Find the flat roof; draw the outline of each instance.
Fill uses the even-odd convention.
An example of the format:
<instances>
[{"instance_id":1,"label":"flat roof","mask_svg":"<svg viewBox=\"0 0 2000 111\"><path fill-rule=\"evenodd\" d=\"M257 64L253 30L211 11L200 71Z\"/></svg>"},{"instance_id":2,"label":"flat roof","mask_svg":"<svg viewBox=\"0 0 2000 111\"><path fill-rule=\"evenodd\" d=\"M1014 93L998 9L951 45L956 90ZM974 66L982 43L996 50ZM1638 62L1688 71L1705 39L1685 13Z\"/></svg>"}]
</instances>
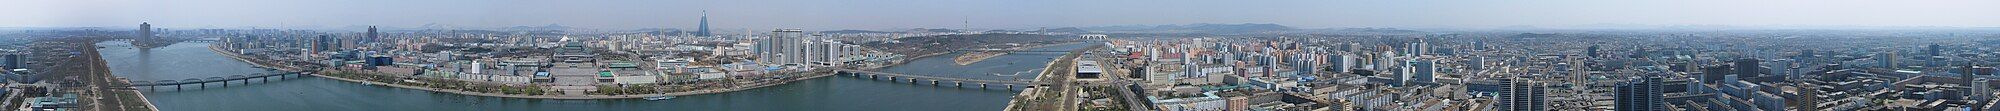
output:
<instances>
[{"instance_id":1,"label":"flat roof","mask_svg":"<svg viewBox=\"0 0 2000 111\"><path fill-rule=\"evenodd\" d=\"M1078 73L1103 73L1103 69L1099 67L1093 66L1080 66L1078 69Z\"/></svg>"}]
</instances>

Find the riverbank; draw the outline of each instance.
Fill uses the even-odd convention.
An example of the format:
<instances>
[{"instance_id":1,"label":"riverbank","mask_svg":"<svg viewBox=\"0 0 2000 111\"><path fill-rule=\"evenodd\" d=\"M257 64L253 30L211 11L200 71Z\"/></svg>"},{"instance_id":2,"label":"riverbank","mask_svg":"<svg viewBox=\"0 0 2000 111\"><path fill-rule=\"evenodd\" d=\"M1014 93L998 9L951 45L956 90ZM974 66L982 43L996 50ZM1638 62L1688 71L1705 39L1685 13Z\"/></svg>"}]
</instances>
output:
<instances>
[{"instance_id":1,"label":"riverbank","mask_svg":"<svg viewBox=\"0 0 2000 111\"><path fill-rule=\"evenodd\" d=\"M394 87L394 88L411 89L449 93L464 95L495 97L537 99L633 99L662 96L683 96L709 94L739 91L780 85L803 80L814 79L834 75L829 73L823 74L815 74L799 78L789 79L771 83L753 84L741 87L736 87L720 89L696 90L677 92L646 94L622 95L527 95L496 93L475 92L469 91L413 86L382 82L361 80L331 76L320 74L307 74L312 76L349 82ZM217 46L209 46L210 50L240 61L246 62L261 68L269 68L292 71L298 71L299 69L282 66L276 66L262 63L234 53L229 53L221 49Z\"/></svg>"},{"instance_id":2,"label":"riverbank","mask_svg":"<svg viewBox=\"0 0 2000 111\"><path fill-rule=\"evenodd\" d=\"M999 56L1009 54L1005 52L973 52L971 53L966 53L954 58L953 61L958 65L968 65L972 63L976 63L988 59Z\"/></svg>"},{"instance_id":3,"label":"riverbank","mask_svg":"<svg viewBox=\"0 0 2000 111\"><path fill-rule=\"evenodd\" d=\"M980 62L990 58L1010 54L1006 51L987 51L985 52L968 52L954 58L953 61L958 65L968 65L974 63ZM1044 44L1019 47L1009 48L1009 50L1023 50L1034 49L1052 46L1065 45L1080 43L1084 42L1069 42L1067 43Z\"/></svg>"}]
</instances>

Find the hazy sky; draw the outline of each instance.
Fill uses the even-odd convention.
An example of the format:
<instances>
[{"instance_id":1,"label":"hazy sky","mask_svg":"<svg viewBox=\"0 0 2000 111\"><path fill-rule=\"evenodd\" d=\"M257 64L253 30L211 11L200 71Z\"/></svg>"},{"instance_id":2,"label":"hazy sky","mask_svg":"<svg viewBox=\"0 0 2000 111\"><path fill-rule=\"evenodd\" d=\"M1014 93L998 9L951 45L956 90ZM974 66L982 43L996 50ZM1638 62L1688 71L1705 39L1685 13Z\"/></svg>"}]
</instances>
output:
<instances>
[{"instance_id":1,"label":"hazy sky","mask_svg":"<svg viewBox=\"0 0 2000 111\"><path fill-rule=\"evenodd\" d=\"M157 27L180 28L299 27L340 27L360 25L379 25L389 27L415 27L430 23L471 28L558 24L576 27L618 29L651 28L694 29L702 10L708 10L712 27L723 29L749 28L758 30L774 28L842 29L955 28L963 26L978 28L1016 28L1156 24L1219 23L1273 23L1304 28L1359 27L1493 27L1522 25L1552 27L1606 24L1767 26L1774 25L1847 26L1922 26L1989 27L2000 26L2000 0L1380 0L1021 0L727 0L705 1L615 0L5 0L0 2L0 27L133 27L143 21L153 22Z\"/></svg>"}]
</instances>

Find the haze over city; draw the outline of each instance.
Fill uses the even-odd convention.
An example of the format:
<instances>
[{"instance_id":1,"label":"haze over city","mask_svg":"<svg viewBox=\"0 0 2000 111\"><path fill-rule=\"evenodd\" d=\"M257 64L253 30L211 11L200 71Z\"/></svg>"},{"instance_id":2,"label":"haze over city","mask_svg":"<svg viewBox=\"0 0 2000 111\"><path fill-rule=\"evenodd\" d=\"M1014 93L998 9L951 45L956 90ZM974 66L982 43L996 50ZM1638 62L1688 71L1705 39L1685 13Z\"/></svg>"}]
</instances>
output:
<instances>
[{"instance_id":1,"label":"haze over city","mask_svg":"<svg viewBox=\"0 0 2000 111\"><path fill-rule=\"evenodd\" d=\"M1991 6L2000 2L1987 0L1921 0L1899 1L1855 0L1782 0L1760 1L1718 0L1648 0L1626 1L1572 0L1502 1L1488 0L1456 1L1433 0L1397 1L1308 0L1241 1L1170 0L1164 1L1142 0L1012 0L990 1L928 0L788 0L661 1L641 0L573 1L514 0L365 0L343 1L241 0L19 0L1 4L0 27L128 27L135 22L156 22L160 28L300 28L319 29L369 25L404 28L459 28L476 29L557 24L573 27L616 30L651 28L691 29L705 9L712 20L711 25L719 29L809 28L814 29L871 29L946 28L1017 29L1045 27L1074 27L1132 25L1271 23L1302 28L1348 28L1371 27L1409 28L1485 28L1508 27L1571 28L1640 28L1670 26L1805 27L2000 27L2000 7Z\"/></svg>"},{"instance_id":2,"label":"haze over city","mask_svg":"<svg viewBox=\"0 0 2000 111\"><path fill-rule=\"evenodd\" d=\"M1554 111L2000 111L2000 45L2000 1L1970 0L1630 0L1261 0L1239 1L1156 0L733 0L702 1L596 0L17 0L0 2L0 111L744 111Z\"/></svg>"}]
</instances>

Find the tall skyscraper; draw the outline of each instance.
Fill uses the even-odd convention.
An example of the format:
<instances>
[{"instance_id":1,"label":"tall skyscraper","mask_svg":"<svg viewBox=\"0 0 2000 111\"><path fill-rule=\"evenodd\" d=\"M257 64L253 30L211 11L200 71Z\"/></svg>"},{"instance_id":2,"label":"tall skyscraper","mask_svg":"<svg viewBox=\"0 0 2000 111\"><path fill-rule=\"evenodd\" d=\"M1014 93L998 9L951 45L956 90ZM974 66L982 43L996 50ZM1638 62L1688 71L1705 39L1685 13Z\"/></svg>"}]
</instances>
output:
<instances>
[{"instance_id":1,"label":"tall skyscraper","mask_svg":"<svg viewBox=\"0 0 2000 111\"><path fill-rule=\"evenodd\" d=\"M1880 62L1876 64L1880 65L1884 68L1894 68L1899 67L1897 61L1898 57L1896 53L1894 52L1884 52L1886 53L1877 54L1877 57L1873 57Z\"/></svg>"},{"instance_id":2,"label":"tall skyscraper","mask_svg":"<svg viewBox=\"0 0 2000 111\"><path fill-rule=\"evenodd\" d=\"M1413 43L1408 43L1406 46L1406 50L1403 51L1407 53L1411 56L1420 56L1428 54L1430 50L1428 46L1428 43L1426 42L1421 38L1415 38Z\"/></svg>"},{"instance_id":3,"label":"tall skyscraper","mask_svg":"<svg viewBox=\"0 0 2000 111\"><path fill-rule=\"evenodd\" d=\"M1597 57L1601 56L1599 54L1600 46L1596 45L1588 46L1585 52L1586 57Z\"/></svg>"},{"instance_id":4,"label":"tall skyscraper","mask_svg":"<svg viewBox=\"0 0 2000 111\"><path fill-rule=\"evenodd\" d=\"M21 55L22 54L14 53L7 53L9 54L0 55L0 59L4 59L5 60L5 64L4 68L11 69L21 69L26 68L22 65L24 62Z\"/></svg>"},{"instance_id":5,"label":"tall skyscraper","mask_svg":"<svg viewBox=\"0 0 2000 111\"><path fill-rule=\"evenodd\" d=\"M1761 80L1762 76L1758 75L1764 72L1759 64L1762 60L1754 59L1740 59L1734 62L1735 70L1737 75L1742 78L1751 81L1756 81Z\"/></svg>"},{"instance_id":6,"label":"tall skyscraper","mask_svg":"<svg viewBox=\"0 0 2000 111\"><path fill-rule=\"evenodd\" d=\"M1722 77L1724 77L1724 75L1728 75L1728 73L1733 73L1730 70L1730 65L1716 65L1716 67L1702 67L1702 83L1716 83L1716 85L1722 85L1722 83L1728 83L1728 81L1722 81Z\"/></svg>"},{"instance_id":7,"label":"tall skyscraper","mask_svg":"<svg viewBox=\"0 0 2000 111\"><path fill-rule=\"evenodd\" d=\"M808 52L806 48L809 44L805 43L803 39L806 36L801 29L779 29L771 32L768 37L758 40L756 53L759 57L761 64L771 65L798 64L806 63L806 53Z\"/></svg>"},{"instance_id":8,"label":"tall skyscraper","mask_svg":"<svg viewBox=\"0 0 2000 111\"><path fill-rule=\"evenodd\" d=\"M338 45L336 43L338 42L336 38L328 35L320 35L311 42L312 47L309 52L317 53L319 52L330 51L338 48L334 48Z\"/></svg>"},{"instance_id":9,"label":"tall skyscraper","mask_svg":"<svg viewBox=\"0 0 2000 111\"><path fill-rule=\"evenodd\" d=\"M1408 61L1405 65L1407 70L1411 70L1410 75L1412 74L1410 82L1435 83L1435 73L1437 72L1436 61L1431 59L1424 59L1420 58L1418 59L1412 59Z\"/></svg>"},{"instance_id":10,"label":"tall skyscraper","mask_svg":"<svg viewBox=\"0 0 2000 111\"><path fill-rule=\"evenodd\" d=\"M1295 71L1301 75L1308 76L1317 74L1321 70L1318 68L1320 61L1325 56L1317 56L1320 54L1314 53L1300 53L1294 55L1292 64ZM1190 60L1184 59L1184 61L1193 61L1195 60Z\"/></svg>"},{"instance_id":11,"label":"tall skyscraper","mask_svg":"<svg viewBox=\"0 0 2000 111\"><path fill-rule=\"evenodd\" d=\"M138 31L139 34L137 38L140 39L145 40L149 40L153 39L154 34L152 33L152 29L150 24L145 22L142 22L139 27L140 27Z\"/></svg>"},{"instance_id":12,"label":"tall skyscraper","mask_svg":"<svg viewBox=\"0 0 2000 111\"><path fill-rule=\"evenodd\" d=\"M707 14L705 10L703 10L698 29L697 36L702 36L704 37L713 36L708 24Z\"/></svg>"},{"instance_id":13,"label":"tall skyscraper","mask_svg":"<svg viewBox=\"0 0 2000 111\"><path fill-rule=\"evenodd\" d=\"M1351 70L1351 67L1355 67L1355 55L1348 54L1344 53L1337 54L1328 54L1334 56L1328 58L1332 60L1331 68L1334 72L1341 73L1346 73Z\"/></svg>"},{"instance_id":14,"label":"tall skyscraper","mask_svg":"<svg viewBox=\"0 0 2000 111\"><path fill-rule=\"evenodd\" d=\"M374 26L369 26L365 35L366 37L361 42L365 44L371 44L377 42L379 38L377 28Z\"/></svg>"},{"instance_id":15,"label":"tall skyscraper","mask_svg":"<svg viewBox=\"0 0 2000 111\"><path fill-rule=\"evenodd\" d=\"M1545 86L1541 82L1514 77L1510 77L1505 79L1501 79L1500 82L1503 86L1498 97L1499 102L1495 104L1496 108L1502 111L1547 111L1546 107L1548 102L1545 98Z\"/></svg>"},{"instance_id":16,"label":"tall skyscraper","mask_svg":"<svg viewBox=\"0 0 2000 111\"><path fill-rule=\"evenodd\" d=\"M1928 56L1941 56L1941 50L1940 45L1934 44L1930 44L1927 48L1926 53L1930 55Z\"/></svg>"},{"instance_id":17,"label":"tall skyscraper","mask_svg":"<svg viewBox=\"0 0 2000 111\"><path fill-rule=\"evenodd\" d=\"M139 27L138 32L138 36L134 37L135 40L131 42L132 45L143 48L158 47L154 43L158 40L153 33L154 29L152 29L150 23L142 22Z\"/></svg>"},{"instance_id":18,"label":"tall skyscraper","mask_svg":"<svg viewBox=\"0 0 2000 111\"><path fill-rule=\"evenodd\" d=\"M1643 75L1639 78L1635 78L1616 85L1615 109L1619 111L1666 111L1665 102L1663 95L1664 88L1661 83L1662 79L1656 75Z\"/></svg>"},{"instance_id":19,"label":"tall skyscraper","mask_svg":"<svg viewBox=\"0 0 2000 111\"><path fill-rule=\"evenodd\" d=\"M1979 100L1974 102L1980 105L1991 104L1993 103L1986 103L1994 99L1992 96L1994 93L1990 85L1985 78L1972 79L1972 81L1976 81L1968 85L1971 90L1968 97L1972 100ZM1982 110L1988 110L1983 108L1975 108L1975 111Z\"/></svg>"},{"instance_id":20,"label":"tall skyscraper","mask_svg":"<svg viewBox=\"0 0 2000 111\"><path fill-rule=\"evenodd\" d=\"M752 40L756 43L751 52L756 58L756 63L769 65L777 62L775 56L771 56L777 51L774 36L772 37L759 38Z\"/></svg>"},{"instance_id":21,"label":"tall skyscraper","mask_svg":"<svg viewBox=\"0 0 2000 111\"><path fill-rule=\"evenodd\" d=\"M1961 85L1970 86L1968 87L1970 91L1975 91L1984 90L1986 86L1979 80L1983 80L1983 78L1979 78L1975 76L1974 71L1975 73L1974 64L1972 63L1968 63L1959 68L1963 71L1959 74L1962 81ZM1979 92L1978 94L1969 94L1965 97L1974 97L1983 96L1980 94L1992 94L1990 93Z\"/></svg>"}]
</instances>

